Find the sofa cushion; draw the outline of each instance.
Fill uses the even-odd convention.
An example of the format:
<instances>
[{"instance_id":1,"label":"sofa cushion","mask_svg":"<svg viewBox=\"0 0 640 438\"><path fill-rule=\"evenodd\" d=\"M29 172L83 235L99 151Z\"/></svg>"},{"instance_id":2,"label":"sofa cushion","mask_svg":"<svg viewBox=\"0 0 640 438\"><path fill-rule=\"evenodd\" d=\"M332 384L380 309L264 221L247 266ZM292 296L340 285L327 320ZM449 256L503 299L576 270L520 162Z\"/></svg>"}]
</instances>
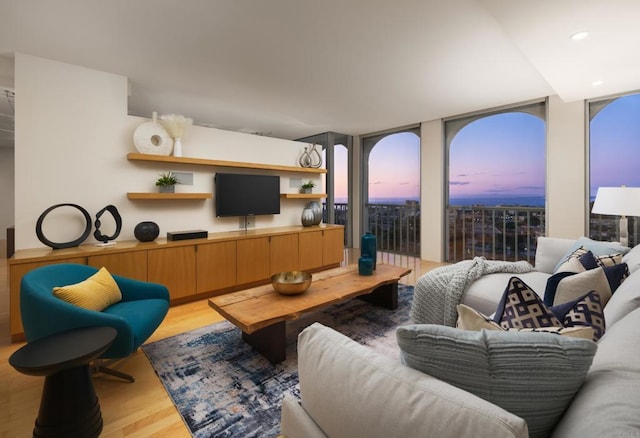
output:
<instances>
[{"instance_id":1,"label":"sofa cushion","mask_svg":"<svg viewBox=\"0 0 640 438\"><path fill-rule=\"evenodd\" d=\"M399 327L396 332L403 363L485 399L526 420L531 437L547 437L582 384L597 347L593 341L543 333L487 331L467 331L445 326L423 324Z\"/></svg>"},{"instance_id":2,"label":"sofa cushion","mask_svg":"<svg viewBox=\"0 0 640 438\"><path fill-rule=\"evenodd\" d=\"M469 306L487 315L493 314L504 293L505 286L513 275L513 273L496 273L492 274L484 275L472 283L464 295L461 303ZM549 274L535 271L517 275L531 287L540 297L544 296L546 284Z\"/></svg>"},{"instance_id":3,"label":"sofa cushion","mask_svg":"<svg viewBox=\"0 0 640 438\"><path fill-rule=\"evenodd\" d=\"M555 438L612 437L637 436L640 429L640 350L640 308L626 316L609 329L598 344L598 352L586 377L584 384L553 433Z\"/></svg>"},{"instance_id":4,"label":"sofa cushion","mask_svg":"<svg viewBox=\"0 0 640 438\"><path fill-rule=\"evenodd\" d=\"M106 268L102 267L94 274L85 280L75 284L62 286L53 288L53 295L61 299L70 303L90 310L101 311L113 304L119 302L122 298L121 291L113 278Z\"/></svg>"},{"instance_id":5,"label":"sofa cushion","mask_svg":"<svg viewBox=\"0 0 640 438\"><path fill-rule=\"evenodd\" d=\"M457 328L464 330L471 330L478 331L482 329L503 331L514 330L521 331L549 333L585 339L593 339L594 331L592 327L587 326L565 327L544 327L534 328L506 329L502 327L497 323L487 316L470 307L461 304L456 307L458 314Z\"/></svg>"},{"instance_id":6,"label":"sofa cushion","mask_svg":"<svg viewBox=\"0 0 640 438\"><path fill-rule=\"evenodd\" d=\"M632 311L640 307L640 272L636 272L625 279L625 280L614 293L604 309L604 314L607 325L609 328L614 325L625 316Z\"/></svg>"},{"instance_id":7,"label":"sofa cushion","mask_svg":"<svg viewBox=\"0 0 640 438\"><path fill-rule=\"evenodd\" d=\"M541 272L551 274L553 273L555 268L566 254L569 249L575 244L575 239L569 239L550 237L541 236L537 238L537 245L535 257L535 270Z\"/></svg>"},{"instance_id":8,"label":"sofa cushion","mask_svg":"<svg viewBox=\"0 0 640 438\"><path fill-rule=\"evenodd\" d=\"M281 434L276 438L327 438L327 436L322 430L311 418L306 412L297 399L290 395L286 395L282 400L281 423Z\"/></svg>"},{"instance_id":9,"label":"sofa cushion","mask_svg":"<svg viewBox=\"0 0 640 438\"><path fill-rule=\"evenodd\" d=\"M328 327L315 323L303 330L298 338L298 366L302 407L311 418L329 437L354 437L358 436L371 438L412 437L476 436L478 430L491 437L527 437L527 427L525 421L499 407L433 377L407 367L392 358L383 356Z\"/></svg>"},{"instance_id":10,"label":"sofa cushion","mask_svg":"<svg viewBox=\"0 0 640 438\"><path fill-rule=\"evenodd\" d=\"M640 244L631 249L628 253L623 256L623 263L627 263L630 274L634 272L640 268Z\"/></svg>"}]
</instances>

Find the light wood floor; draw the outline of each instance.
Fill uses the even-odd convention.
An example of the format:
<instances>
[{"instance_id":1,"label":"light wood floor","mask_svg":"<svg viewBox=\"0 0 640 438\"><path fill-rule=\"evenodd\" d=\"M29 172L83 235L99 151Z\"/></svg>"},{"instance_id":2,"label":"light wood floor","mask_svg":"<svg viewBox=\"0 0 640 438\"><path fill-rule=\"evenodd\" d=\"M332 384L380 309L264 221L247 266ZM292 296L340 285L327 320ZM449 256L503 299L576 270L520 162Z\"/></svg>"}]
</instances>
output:
<instances>
[{"instance_id":1,"label":"light wood floor","mask_svg":"<svg viewBox=\"0 0 640 438\"><path fill-rule=\"evenodd\" d=\"M157 377L143 352L139 350L127 359L117 362L113 367L135 376L136 382L132 384L105 375L94 375L94 383L102 410L104 425L102 437L165 437L178 438L191 436L164 388ZM8 364L8 357L23 344L11 344L9 340L8 301L8 276L5 247L6 241L0 241L0 437L30 437L39 407L43 378L22 375ZM168 315L148 342L154 341L178 334L220 321L222 317L209 308L207 299L170 308ZM402 279L401 283L413 285L418 277L429 270L442 265L405 256L381 254L382 262L411 267L412 273ZM345 258L350 264L357 260L356 251L347 250Z\"/></svg>"}]
</instances>

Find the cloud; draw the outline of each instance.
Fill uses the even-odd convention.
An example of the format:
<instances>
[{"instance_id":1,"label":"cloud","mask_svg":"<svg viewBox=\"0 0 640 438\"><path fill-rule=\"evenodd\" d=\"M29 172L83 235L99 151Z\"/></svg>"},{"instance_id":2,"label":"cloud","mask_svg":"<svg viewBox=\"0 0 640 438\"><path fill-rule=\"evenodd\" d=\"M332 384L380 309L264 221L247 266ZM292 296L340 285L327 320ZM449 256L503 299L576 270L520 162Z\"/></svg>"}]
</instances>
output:
<instances>
[{"instance_id":1,"label":"cloud","mask_svg":"<svg viewBox=\"0 0 640 438\"><path fill-rule=\"evenodd\" d=\"M470 182L468 181L451 181L450 180L449 185L456 186L461 186L470 184Z\"/></svg>"},{"instance_id":2,"label":"cloud","mask_svg":"<svg viewBox=\"0 0 640 438\"><path fill-rule=\"evenodd\" d=\"M474 173L463 173L455 175L458 177L465 177L472 176L485 175L488 173L486 172L478 172Z\"/></svg>"}]
</instances>

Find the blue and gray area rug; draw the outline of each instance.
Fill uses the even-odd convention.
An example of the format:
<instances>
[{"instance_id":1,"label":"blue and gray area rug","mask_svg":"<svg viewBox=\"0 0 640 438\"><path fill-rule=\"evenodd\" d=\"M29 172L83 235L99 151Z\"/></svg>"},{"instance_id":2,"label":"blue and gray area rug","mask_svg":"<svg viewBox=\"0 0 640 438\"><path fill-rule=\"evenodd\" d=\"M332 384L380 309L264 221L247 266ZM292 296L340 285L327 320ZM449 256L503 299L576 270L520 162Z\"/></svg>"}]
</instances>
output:
<instances>
[{"instance_id":1,"label":"blue and gray area rug","mask_svg":"<svg viewBox=\"0 0 640 438\"><path fill-rule=\"evenodd\" d=\"M305 327L316 321L333 328L359 342L369 346L385 355L399 357L394 331L397 326L410 323L409 313L414 287L399 285L399 308L394 311L379 307L357 299L333 306L323 311L312 313L298 320L287 323L287 360L274 366L241 340L241 331L226 321L145 345L142 348L194 437L210 437L276 437L280 430L281 400L286 393L299 397L296 342L297 334Z\"/></svg>"}]
</instances>

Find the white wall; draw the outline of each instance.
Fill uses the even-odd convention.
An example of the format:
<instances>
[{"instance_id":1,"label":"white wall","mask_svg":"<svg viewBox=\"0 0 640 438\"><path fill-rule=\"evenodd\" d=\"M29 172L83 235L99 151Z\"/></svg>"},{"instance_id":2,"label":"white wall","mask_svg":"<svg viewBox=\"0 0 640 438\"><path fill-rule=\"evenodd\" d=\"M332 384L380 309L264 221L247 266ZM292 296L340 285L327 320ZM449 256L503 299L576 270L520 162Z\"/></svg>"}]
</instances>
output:
<instances>
[{"instance_id":1,"label":"white wall","mask_svg":"<svg viewBox=\"0 0 640 438\"><path fill-rule=\"evenodd\" d=\"M14 149L10 148L0 148L0 240L6 239L6 229L14 224Z\"/></svg>"},{"instance_id":2,"label":"white wall","mask_svg":"<svg viewBox=\"0 0 640 438\"><path fill-rule=\"evenodd\" d=\"M97 212L106 205L115 204L124 221L119 240L132 240L134 226L142 220L152 220L159 224L162 237L168 231L206 228L209 232L239 230L239 218L215 218L213 200L197 201L129 201L126 192L148 192L157 190L154 183L160 173L170 170L194 172L194 186L178 186L176 191L212 192L214 168L201 166L173 165L169 167L153 163L129 162L126 157L127 153L136 151L133 142L133 133L136 127L147 119L127 116L127 78L120 76L22 54L15 54L15 88L19 101L16 107L15 198L16 249L43 247L35 233L36 220L46 208L58 203L75 203L86 209L94 220ZM294 166L303 148L302 143L194 126L187 130L182 140L184 156ZM43 228L48 239L58 242L73 240L81 235L85 227L84 219L73 208L57 209L48 215ZM306 201L282 199L280 215L256 217L256 228L300 224L300 215ZM305 174L246 170L245 172L280 174L282 191L296 193L296 188L290 188L290 179L308 178ZM109 215L101 217L103 234L112 234L113 224ZM318 187L321 178L313 177ZM96 242L91 236L85 243Z\"/></svg>"}]
</instances>

